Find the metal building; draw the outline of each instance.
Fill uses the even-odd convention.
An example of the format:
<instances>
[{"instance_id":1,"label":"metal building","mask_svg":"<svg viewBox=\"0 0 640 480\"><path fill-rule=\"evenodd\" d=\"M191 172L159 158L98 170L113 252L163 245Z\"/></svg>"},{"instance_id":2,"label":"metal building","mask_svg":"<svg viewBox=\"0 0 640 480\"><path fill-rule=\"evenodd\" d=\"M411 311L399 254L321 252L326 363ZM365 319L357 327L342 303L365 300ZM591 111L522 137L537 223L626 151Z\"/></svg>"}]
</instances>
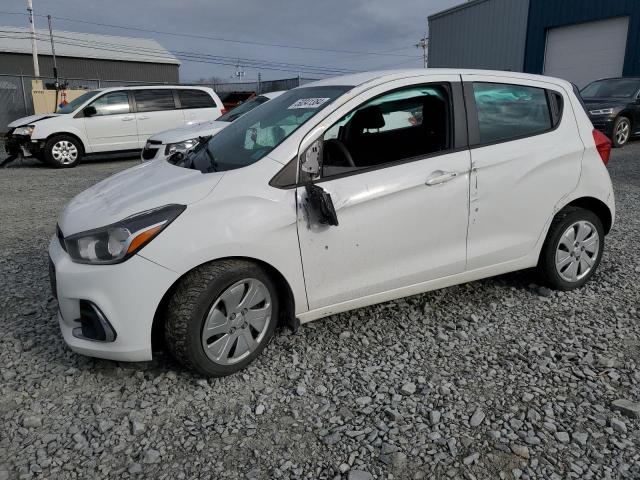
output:
<instances>
[{"instance_id":1,"label":"metal building","mask_svg":"<svg viewBox=\"0 0 640 480\"><path fill-rule=\"evenodd\" d=\"M60 79L70 78L97 79L107 81L125 81L178 83L180 61L153 39L148 39L59 31L54 31L55 51ZM27 28L0 27L0 74L23 75L34 75L29 32ZM53 77L53 64L49 30L36 30L40 74L44 77Z\"/></svg>"},{"instance_id":2,"label":"metal building","mask_svg":"<svg viewBox=\"0 0 640 480\"><path fill-rule=\"evenodd\" d=\"M474 0L429 17L429 67L484 68L542 74L564 78L581 87L598 78L622 76L640 76L640 0Z\"/></svg>"}]
</instances>

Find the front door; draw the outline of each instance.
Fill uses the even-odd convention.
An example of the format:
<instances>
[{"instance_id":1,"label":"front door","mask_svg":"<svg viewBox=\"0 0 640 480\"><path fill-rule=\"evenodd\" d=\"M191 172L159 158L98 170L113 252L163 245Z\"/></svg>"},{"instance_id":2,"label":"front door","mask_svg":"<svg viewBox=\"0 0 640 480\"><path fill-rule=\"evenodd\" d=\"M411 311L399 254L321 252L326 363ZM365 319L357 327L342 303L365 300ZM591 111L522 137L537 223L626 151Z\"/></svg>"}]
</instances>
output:
<instances>
[{"instance_id":1,"label":"front door","mask_svg":"<svg viewBox=\"0 0 640 480\"><path fill-rule=\"evenodd\" d=\"M95 152L120 151L138 148L138 135L135 116L131 111L127 91L112 91L101 96L88 105L95 108L95 114L83 119L89 144L89 152Z\"/></svg>"},{"instance_id":2,"label":"front door","mask_svg":"<svg viewBox=\"0 0 640 480\"><path fill-rule=\"evenodd\" d=\"M382 293L463 272L465 268L468 209L470 154L467 149L453 149L451 83L410 86L383 93L362 103L335 123L322 137L322 174L314 183L330 193L340 225L330 226L319 223L308 206L305 186L297 188L298 231L309 306L312 310Z\"/></svg>"}]
</instances>

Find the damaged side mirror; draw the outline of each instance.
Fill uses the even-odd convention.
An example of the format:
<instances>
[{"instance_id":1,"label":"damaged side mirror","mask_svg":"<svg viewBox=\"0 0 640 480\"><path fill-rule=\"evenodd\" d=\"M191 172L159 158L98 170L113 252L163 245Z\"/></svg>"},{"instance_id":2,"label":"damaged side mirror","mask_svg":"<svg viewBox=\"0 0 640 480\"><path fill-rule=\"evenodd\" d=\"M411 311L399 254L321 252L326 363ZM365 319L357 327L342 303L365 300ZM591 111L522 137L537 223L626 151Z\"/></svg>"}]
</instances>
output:
<instances>
[{"instance_id":1,"label":"damaged side mirror","mask_svg":"<svg viewBox=\"0 0 640 480\"><path fill-rule=\"evenodd\" d=\"M311 210L317 213L319 222L325 225L338 226L339 224L337 216L330 194L321 187L314 184L307 184L305 188L307 196L307 202Z\"/></svg>"},{"instance_id":2,"label":"damaged side mirror","mask_svg":"<svg viewBox=\"0 0 640 480\"><path fill-rule=\"evenodd\" d=\"M306 173L313 179L319 175L321 166L322 144L322 140L318 139L311 144L304 152L301 156L300 160L301 170Z\"/></svg>"}]
</instances>

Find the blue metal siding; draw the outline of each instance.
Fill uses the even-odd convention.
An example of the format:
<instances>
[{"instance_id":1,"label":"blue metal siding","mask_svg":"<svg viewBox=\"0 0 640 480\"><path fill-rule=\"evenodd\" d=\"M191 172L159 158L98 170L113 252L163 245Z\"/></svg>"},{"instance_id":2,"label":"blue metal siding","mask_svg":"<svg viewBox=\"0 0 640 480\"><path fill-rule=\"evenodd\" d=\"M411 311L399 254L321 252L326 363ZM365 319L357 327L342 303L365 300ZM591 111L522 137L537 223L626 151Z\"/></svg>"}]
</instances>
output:
<instances>
[{"instance_id":1,"label":"blue metal siding","mask_svg":"<svg viewBox=\"0 0 640 480\"><path fill-rule=\"evenodd\" d=\"M623 70L624 76L640 76L640 0L530 0L526 45L526 52L524 58L524 71L530 73L543 73L547 30L552 28L622 16L629 16L629 23L627 45Z\"/></svg>"},{"instance_id":2,"label":"blue metal siding","mask_svg":"<svg viewBox=\"0 0 640 480\"><path fill-rule=\"evenodd\" d=\"M529 9L529 0L476 0L429 17L429 54L428 63L430 67L477 68L520 71L523 66L526 37L527 16Z\"/></svg>"}]
</instances>

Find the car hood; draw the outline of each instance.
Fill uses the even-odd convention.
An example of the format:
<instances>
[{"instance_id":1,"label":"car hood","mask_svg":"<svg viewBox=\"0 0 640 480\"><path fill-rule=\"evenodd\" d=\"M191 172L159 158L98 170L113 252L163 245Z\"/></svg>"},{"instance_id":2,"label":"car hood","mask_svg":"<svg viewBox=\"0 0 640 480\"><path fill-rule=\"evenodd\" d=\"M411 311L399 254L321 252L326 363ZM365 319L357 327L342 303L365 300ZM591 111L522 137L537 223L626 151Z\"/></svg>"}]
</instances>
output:
<instances>
[{"instance_id":1,"label":"car hood","mask_svg":"<svg viewBox=\"0 0 640 480\"><path fill-rule=\"evenodd\" d=\"M8 128L14 128L16 127L34 123L39 121L58 116L58 114L42 114L40 115L33 115L19 118L8 124Z\"/></svg>"},{"instance_id":2,"label":"car hood","mask_svg":"<svg viewBox=\"0 0 640 480\"><path fill-rule=\"evenodd\" d=\"M171 204L189 205L207 196L219 182L225 172L204 174L198 171L174 166L163 160L159 160L142 164L109 177L77 195L65 206L58 219L59 226L65 236L108 225L138 213L155 208Z\"/></svg>"},{"instance_id":3,"label":"car hood","mask_svg":"<svg viewBox=\"0 0 640 480\"><path fill-rule=\"evenodd\" d=\"M185 126L161 132L151 136L149 140L160 141L164 144L176 143L195 138L205 136L211 136L230 124L230 122L218 121L210 121L208 122Z\"/></svg>"},{"instance_id":4,"label":"car hood","mask_svg":"<svg viewBox=\"0 0 640 480\"><path fill-rule=\"evenodd\" d=\"M598 98L583 98L584 103L591 109L616 108L620 108L624 107L629 103L629 99L611 98L604 98L600 97Z\"/></svg>"}]
</instances>

